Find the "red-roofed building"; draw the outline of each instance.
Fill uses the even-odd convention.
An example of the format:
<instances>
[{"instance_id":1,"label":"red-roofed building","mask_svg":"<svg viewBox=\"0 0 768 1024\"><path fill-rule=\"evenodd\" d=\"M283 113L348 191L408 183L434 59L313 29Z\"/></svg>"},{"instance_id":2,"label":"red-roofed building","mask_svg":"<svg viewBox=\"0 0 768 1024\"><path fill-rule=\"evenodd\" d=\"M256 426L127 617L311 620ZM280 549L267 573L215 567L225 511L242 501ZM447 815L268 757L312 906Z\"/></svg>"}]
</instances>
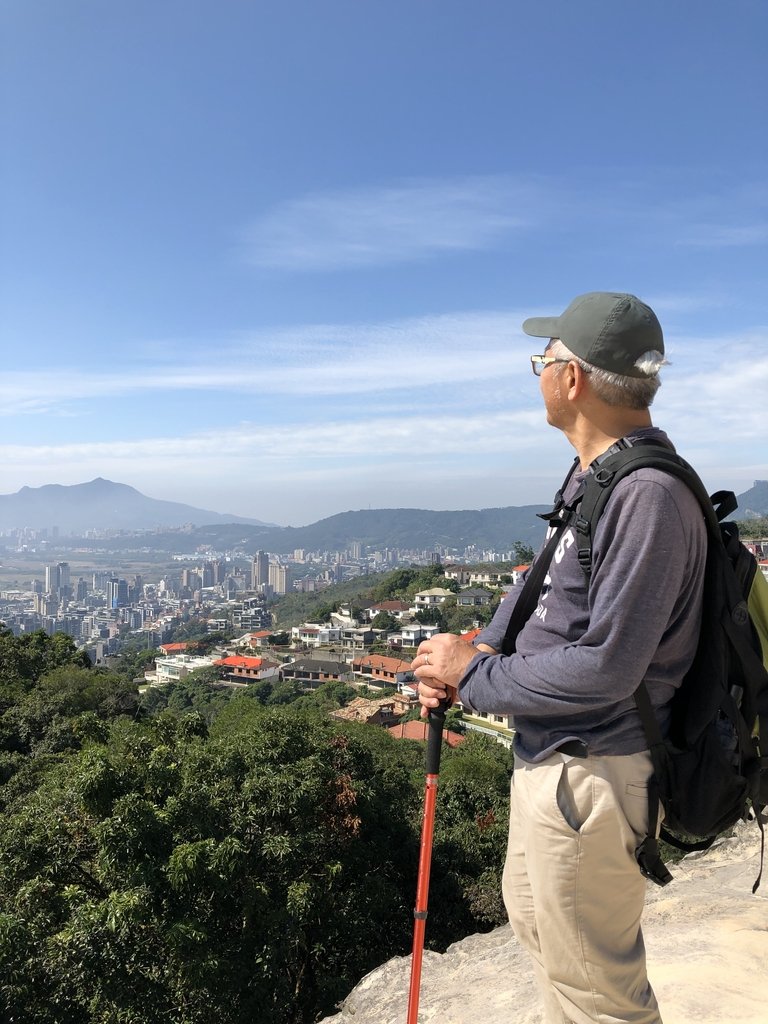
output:
<instances>
[{"instance_id":1,"label":"red-roofed building","mask_svg":"<svg viewBox=\"0 0 768 1024\"><path fill-rule=\"evenodd\" d=\"M482 627L480 627L461 634L460 637L463 640L470 643L482 632Z\"/></svg>"},{"instance_id":2,"label":"red-roofed building","mask_svg":"<svg viewBox=\"0 0 768 1024\"><path fill-rule=\"evenodd\" d=\"M159 649L166 656L171 656L181 654L187 651L188 645L186 642L180 642L176 643L169 643L161 645Z\"/></svg>"},{"instance_id":3,"label":"red-roofed building","mask_svg":"<svg viewBox=\"0 0 768 1024\"><path fill-rule=\"evenodd\" d=\"M398 687L412 680L413 676L410 667L410 661L379 655L365 655L353 661L353 672L373 681Z\"/></svg>"},{"instance_id":4,"label":"red-roofed building","mask_svg":"<svg viewBox=\"0 0 768 1024\"><path fill-rule=\"evenodd\" d=\"M240 656L228 656L213 663L222 673L222 679L232 684L244 685L269 678L277 678L280 666L265 659Z\"/></svg>"},{"instance_id":5,"label":"red-roofed building","mask_svg":"<svg viewBox=\"0 0 768 1024\"><path fill-rule=\"evenodd\" d=\"M418 719L387 726L387 730L395 739L404 739L427 740L428 723L424 720ZM465 740L464 735L444 729L442 734L443 740L449 747L456 747Z\"/></svg>"},{"instance_id":6,"label":"red-roofed building","mask_svg":"<svg viewBox=\"0 0 768 1024\"><path fill-rule=\"evenodd\" d=\"M256 649L267 645L268 638L273 634L272 630L265 629L259 631L246 633L238 640L236 646L243 648L251 648Z\"/></svg>"}]
</instances>

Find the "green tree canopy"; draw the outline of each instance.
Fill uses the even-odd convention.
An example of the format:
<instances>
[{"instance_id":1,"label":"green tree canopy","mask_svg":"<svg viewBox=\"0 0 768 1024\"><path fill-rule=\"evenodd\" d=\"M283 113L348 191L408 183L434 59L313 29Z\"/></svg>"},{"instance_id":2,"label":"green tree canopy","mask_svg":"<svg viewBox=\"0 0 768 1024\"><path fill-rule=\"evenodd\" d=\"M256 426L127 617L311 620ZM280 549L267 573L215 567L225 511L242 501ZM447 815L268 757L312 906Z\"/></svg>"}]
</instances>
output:
<instances>
[{"instance_id":1,"label":"green tree canopy","mask_svg":"<svg viewBox=\"0 0 768 1024\"><path fill-rule=\"evenodd\" d=\"M380 611L373 619L371 625L373 629L391 632L398 630L401 624L395 616L386 611Z\"/></svg>"},{"instance_id":2,"label":"green tree canopy","mask_svg":"<svg viewBox=\"0 0 768 1024\"><path fill-rule=\"evenodd\" d=\"M71 665L89 669L90 661L86 652L78 651L72 638L60 632L51 636L40 630L17 637L5 627L0 627L0 709L11 704L23 693L30 690L43 675L63 665Z\"/></svg>"},{"instance_id":3,"label":"green tree canopy","mask_svg":"<svg viewBox=\"0 0 768 1024\"><path fill-rule=\"evenodd\" d=\"M0 1005L14 1021L210 1024L308 1022L332 1008L361 975L383 959L407 948L411 927L408 899L415 883L417 841L406 809L416 794L390 740L384 758L363 729L338 730L328 720L284 710L263 711L246 701L257 712L237 731L206 738L182 719L161 719L152 727L115 724L107 744L88 747L51 775L29 801L5 814L0 842Z\"/></svg>"}]
</instances>

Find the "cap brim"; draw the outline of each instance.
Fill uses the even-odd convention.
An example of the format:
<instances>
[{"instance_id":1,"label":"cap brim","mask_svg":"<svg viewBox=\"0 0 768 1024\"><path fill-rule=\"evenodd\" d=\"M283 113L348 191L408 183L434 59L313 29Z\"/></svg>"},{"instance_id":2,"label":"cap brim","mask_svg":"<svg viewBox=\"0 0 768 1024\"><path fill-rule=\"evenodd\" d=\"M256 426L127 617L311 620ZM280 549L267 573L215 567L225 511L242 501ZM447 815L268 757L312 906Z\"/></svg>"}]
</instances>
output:
<instances>
[{"instance_id":1,"label":"cap brim","mask_svg":"<svg viewBox=\"0 0 768 1024\"><path fill-rule=\"evenodd\" d=\"M534 317L524 321L522 325L523 331L530 336L546 338L559 338L559 317Z\"/></svg>"}]
</instances>

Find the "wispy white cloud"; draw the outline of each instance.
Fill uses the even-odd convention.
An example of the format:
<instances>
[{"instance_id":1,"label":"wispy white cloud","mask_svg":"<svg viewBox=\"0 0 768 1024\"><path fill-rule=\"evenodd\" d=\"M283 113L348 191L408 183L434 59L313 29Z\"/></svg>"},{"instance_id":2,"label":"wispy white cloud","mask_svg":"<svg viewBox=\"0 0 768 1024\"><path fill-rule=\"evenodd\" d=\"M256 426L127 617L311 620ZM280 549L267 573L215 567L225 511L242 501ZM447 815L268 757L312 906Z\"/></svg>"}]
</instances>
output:
<instances>
[{"instance_id":1,"label":"wispy white cloud","mask_svg":"<svg viewBox=\"0 0 768 1024\"><path fill-rule=\"evenodd\" d=\"M541 422L541 413L531 410L490 414L480 412L457 421L452 413L390 417L372 415L359 425L365 429L351 430L348 422L339 421L281 426L246 423L234 428L201 432L180 436L130 440L91 441L66 444L25 445L0 445L0 464L50 464L107 459L117 462L140 460L189 459L194 462L209 456L221 461L247 459L256 460L261 464L274 460L302 462L308 459L344 461L357 456L368 456L375 445L378 458L399 457L417 452L421 456L452 451L509 451L529 446L531 429Z\"/></svg>"},{"instance_id":2,"label":"wispy white cloud","mask_svg":"<svg viewBox=\"0 0 768 1024\"><path fill-rule=\"evenodd\" d=\"M60 421L56 433L42 416L8 421L0 451L0 476L8 491L49 482L76 483L99 475L129 483L152 495L271 520L300 519L311 522L319 514L300 500L323 501L328 514L372 501L376 506L473 507L547 500L570 456L566 439L545 424L537 388L526 359L531 345L518 326L528 311L458 313L365 325L312 325L233 336L171 363L126 363L119 374L58 369L26 375L7 370L0 380L0 407L5 412L47 409L58 414L88 409L98 428L84 441ZM684 455L708 472L713 487L740 489L768 476L768 356L768 332L764 328L722 335L671 331L667 338L670 359L653 418L668 431ZM688 310L697 308L699 296L668 294L650 299L661 309L676 310L680 321L689 325ZM44 426L43 443L36 443L25 424ZM233 410L248 421L232 426Z\"/></svg>"},{"instance_id":3,"label":"wispy white cloud","mask_svg":"<svg viewBox=\"0 0 768 1024\"><path fill-rule=\"evenodd\" d=\"M734 460L739 456L739 446L755 446L768 464L768 403L764 400L768 387L768 357L758 355L745 344L734 344L729 351L710 351L700 345L698 357L681 354L681 372L668 372L667 381L660 391L656 406L670 430L682 443L719 449L725 440L732 448Z\"/></svg>"},{"instance_id":4,"label":"wispy white cloud","mask_svg":"<svg viewBox=\"0 0 768 1024\"><path fill-rule=\"evenodd\" d=\"M493 246L502 235L531 223L531 205L539 187L500 176L480 176L449 180L410 180L396 185L353 189L343 192L310 195L285 202L255 221L246 231L246 259L255 266L285 270L335 270L339 268L408 262L441 252L480 250Z\"/></svg>"},{"instance_id":5,"label":"wispy white cloud","mask_svg":"<svg viewBox=\"0 0 768 1024\"><path fill-rule=\"evenodd\" d=\"M171 365L143 361L125 365L119 373L73 371L65 368L48 371L6 371L0 379L0 416L59 412L71 415L73 404L87 400L136 395L207 392L318 397L357 396L460 385L519 373L526 369L519 343L521 315L490 312L449 314L374 325L313 325L225 339Z\"/></svg>"},{"instance_id":6,"label":"wispy white cloud","mask_svg":"<svg viewBox=\"0 0 768 1024\"><path fill-rule=\"evenodd\" d=\"M548 226L555 236L584 227L590 238L599 238L603 227L613 235L618 225L633 232L635 246L661 245L707 248L762 246L768 239L766 190L759 186L722 189L716 193L692 190L689 176L679 180L670 177L663 192L670 198L659 200L659 181L634 180L604 167L605 183L601 186L593 174L582 182L547 174L524 179L505 174L451 179L414 179L391 185L305 195L286 201L263 214L244 230L243 250L246 261L256 267L287 271L328 271L409 262L448 253L485 250L527 239L531 229Z\"/></svg>"},{"instance_id":7,"label":"wispy white cloud","mask_svg":"<svg viewBox=\"0 0 768 1024\"><path fill-rule=\"evenodd\" d=\"M309 522L323 515L371 502L375 507L474 507L547 501L569 459L569 447L560 433L546 426L534 386L530 402L519 403L501 391L483 405L477 395L460 410L453 401L441 401L440 389L426 390L437 401L428 408L414 402L410 411L380 403L359 409L352 420L326 412L305 422L245 422L237 426L137 439L127 437L72 443L0 445L0 472L4 480L36 485L52 482L77 483L100 475L130 483L151 495L278 521ZM714 487L742 489L768 474L765 451L768 417L763 399L768 382L768 358L749 358L750 344L712 349L700 339L689 338L681 346L677 363L666 371L665 382L654 409L654 419L668 431L684 455L691 458Z\"/></svg>"}]
</instances>

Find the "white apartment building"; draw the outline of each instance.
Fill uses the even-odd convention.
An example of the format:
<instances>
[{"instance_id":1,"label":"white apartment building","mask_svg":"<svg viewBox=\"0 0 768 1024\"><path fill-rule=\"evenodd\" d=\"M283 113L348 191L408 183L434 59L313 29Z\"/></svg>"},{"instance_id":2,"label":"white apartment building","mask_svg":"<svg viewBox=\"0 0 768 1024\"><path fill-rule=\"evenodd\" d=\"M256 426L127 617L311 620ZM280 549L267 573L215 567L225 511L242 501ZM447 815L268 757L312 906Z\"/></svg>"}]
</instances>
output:
<instances>
[{"instance_id":1,"label":"white apartment building","mask_svg":"<svg viewBox=\"0 0 768 1024\"><path fill-rule=\"evenodd\" d=\"M200 668L212 666L218 657L210 657L183 655L178 655L169 657L156 659L154 678L147 677L152 684L158 686L180 681L193 671Z\"/></svg>"}]
</instances>

